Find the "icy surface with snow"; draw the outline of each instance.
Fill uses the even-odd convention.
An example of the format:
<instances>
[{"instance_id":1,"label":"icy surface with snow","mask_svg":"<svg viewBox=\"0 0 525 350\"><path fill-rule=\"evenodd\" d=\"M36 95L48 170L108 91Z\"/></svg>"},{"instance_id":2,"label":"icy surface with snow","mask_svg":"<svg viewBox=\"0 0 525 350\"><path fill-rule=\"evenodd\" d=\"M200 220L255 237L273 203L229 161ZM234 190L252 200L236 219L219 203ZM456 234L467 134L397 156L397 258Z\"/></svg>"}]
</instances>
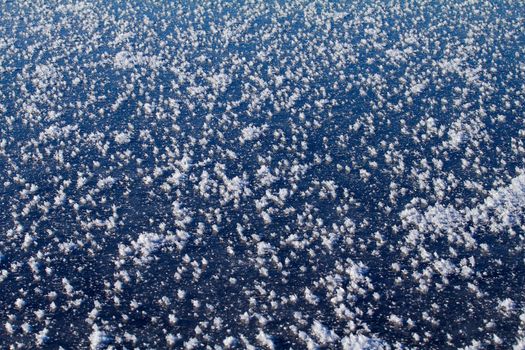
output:
<instances>
[{"instance_id":1,"label":"icy surface with snow","mask_svg":"<svg viewBox=\"0 0 525 350\"><path fill-rule=\"evenodd\" d=\"M0 1L0 349L478 349L525 349L525 2L509 0L350 1L256 0L149 1Z\"/></svg>"}]
</instances>

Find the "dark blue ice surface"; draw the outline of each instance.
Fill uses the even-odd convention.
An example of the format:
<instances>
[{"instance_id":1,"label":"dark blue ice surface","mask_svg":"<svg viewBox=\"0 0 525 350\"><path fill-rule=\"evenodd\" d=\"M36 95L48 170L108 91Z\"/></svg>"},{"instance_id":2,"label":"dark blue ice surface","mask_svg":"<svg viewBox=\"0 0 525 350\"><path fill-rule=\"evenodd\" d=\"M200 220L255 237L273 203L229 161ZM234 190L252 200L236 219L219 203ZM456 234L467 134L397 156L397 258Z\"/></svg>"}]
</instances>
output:
<instances>
[{"instance_id":1,"label":"dark blue ice surface","mask_svg":"<svg viewBox=\"0 0 525 350\"><path fill-rule=\"evenodd\" d=\"M294 349L525 349L525 165L525 5L519 1L325 1L31 1L0 1L0 349L227 349L231 348Z\"/></svg>"}]
</instances>

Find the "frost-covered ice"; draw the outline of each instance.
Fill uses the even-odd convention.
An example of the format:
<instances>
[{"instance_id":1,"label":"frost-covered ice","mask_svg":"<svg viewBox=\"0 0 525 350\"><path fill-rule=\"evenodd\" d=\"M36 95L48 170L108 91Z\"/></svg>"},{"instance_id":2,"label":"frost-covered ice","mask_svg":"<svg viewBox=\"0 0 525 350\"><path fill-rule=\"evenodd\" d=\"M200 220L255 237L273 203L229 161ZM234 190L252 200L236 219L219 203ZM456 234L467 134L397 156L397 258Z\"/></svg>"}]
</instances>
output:
<instances>
[{"instance_id":1,"label":"frost-covered ice","mask_svg":"<svg viewBox=\"0 0 525 350\"><path fill-rule=\"evenodd\" d=\"M326 1L86 1L0 1L0 349L88 349L525 349L525 58L525 4L521 1Z\"/></svg>"}]
</instances>

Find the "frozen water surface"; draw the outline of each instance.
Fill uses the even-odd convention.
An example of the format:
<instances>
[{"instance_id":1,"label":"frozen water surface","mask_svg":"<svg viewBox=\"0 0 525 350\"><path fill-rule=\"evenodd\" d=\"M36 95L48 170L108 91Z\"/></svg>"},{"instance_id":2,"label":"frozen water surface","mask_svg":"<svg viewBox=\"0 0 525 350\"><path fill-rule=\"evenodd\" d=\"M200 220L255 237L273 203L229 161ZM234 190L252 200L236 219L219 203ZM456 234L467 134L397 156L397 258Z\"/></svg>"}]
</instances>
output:
<instances>
[{"instance_id":1,"label":"frozen water surface","mask_svg":"<svg viewBox=\"0 0 525 350\"><path fill-rule=\"evenodd\" d=\"M525 3L511 0L480 1L301 1L24 1L2 0L0 12L0 348L11 349L475 349L525 349L525 32Z\"/></svg>"}]
</instances>

